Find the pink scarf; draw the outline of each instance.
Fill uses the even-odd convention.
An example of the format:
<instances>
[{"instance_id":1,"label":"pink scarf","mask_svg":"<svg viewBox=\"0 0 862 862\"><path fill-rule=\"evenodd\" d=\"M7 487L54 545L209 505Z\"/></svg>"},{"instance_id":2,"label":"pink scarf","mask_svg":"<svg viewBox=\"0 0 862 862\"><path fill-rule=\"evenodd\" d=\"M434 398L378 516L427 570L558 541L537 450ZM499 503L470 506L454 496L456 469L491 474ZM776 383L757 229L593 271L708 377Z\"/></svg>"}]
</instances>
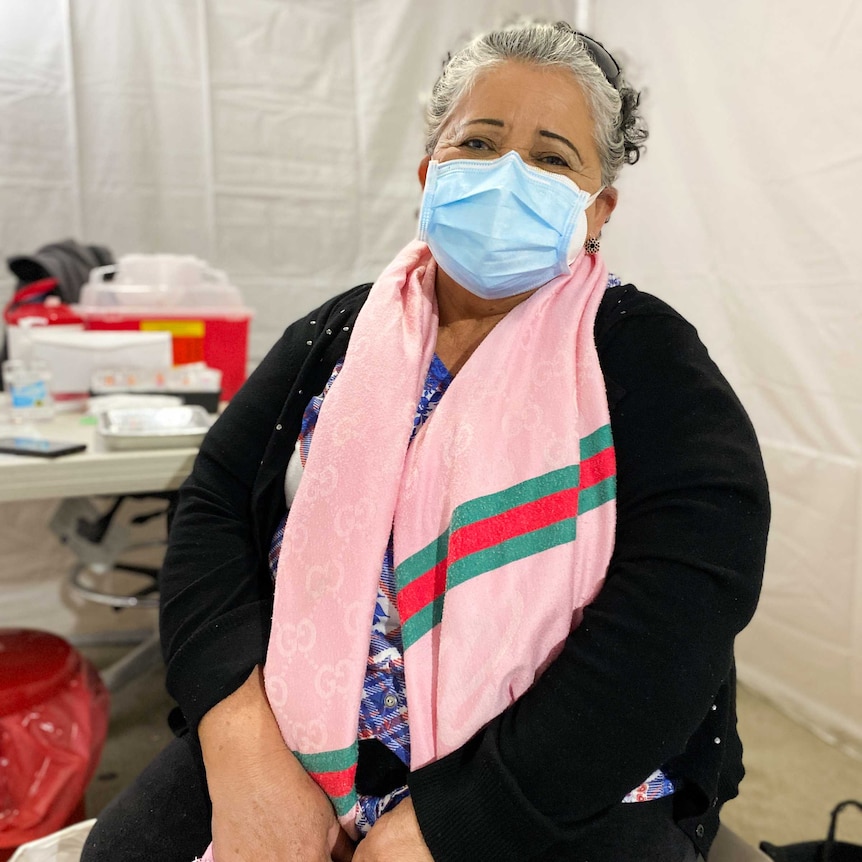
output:
<instances>
[{"instance_id":1,"label":"pink scarf","mask_svg":"<svg viewBox=\"0 0 862 862\"><path fill-rule=\"evenodd\" d=\"M572 272L545 285L501 320L463 366L432 415L408 447L417 404L437 340L436 267L426 245L417 241L404 248L376 282L356 322L343 367L324 400L303 477L288 518L278 568L273 623L265 671L266 692L285 741L331 799L344 828L355 838L357 726L381 563L393 529L398 607L402 625L413 770L453 751L521 696L554 657L602 584L613 547L615 526L615 465L605 387L592 332L608 273L599 256L579 255Z\"/></svg>"}]
</instances>

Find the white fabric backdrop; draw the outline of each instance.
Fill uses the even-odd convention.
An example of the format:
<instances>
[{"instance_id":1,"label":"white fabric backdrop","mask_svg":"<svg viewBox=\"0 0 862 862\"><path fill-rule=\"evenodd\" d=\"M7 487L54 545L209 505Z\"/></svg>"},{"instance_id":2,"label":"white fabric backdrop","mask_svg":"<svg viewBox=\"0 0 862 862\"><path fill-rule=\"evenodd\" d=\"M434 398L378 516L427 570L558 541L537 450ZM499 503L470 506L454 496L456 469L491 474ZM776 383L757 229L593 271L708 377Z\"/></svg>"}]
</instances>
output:
<instances>
[{"instance_id":1,"label":"white fabric backdrop","mask_svg":"<svg viewBox=\"0 0 862 862\"><path fill-rule=\"evenodd\" d=\"M420 190L415 172L423 153L421 96L429 89L448 50L478 29L525 12L572 20L581 4L573 0L434 0L128 0L0 0L0 254L5 257L72 234L111 247L115 254L156 251L197 254L226 271L258 313L252 325L251 359L257 361L291 320L335 292L373 278L414 233ZM0 297L9 296L11 275L0 271Z\"/></svg>"},{"instance_id":2,"label":"white fabric backdrop","mask_svg":"<svg viewBox=\"0 0 862 862\"><path fill-rule=\"evenodd\" d=\"M671 302L692 320L750 411L763 443L772 488L774 521L763 602L739 649L742 677L828 733L862 746L862 551L857 537L862 519L862 400L858 393L862 356L856 335L862 316L858 197L862 190L862 10L856 0L834 0L816 9L801 0L727 0L721 4L558 0L434 0L0 0L0 256L27 251L68 235L108 245L118 254L141 250L195 253L226 270L258 312L252 328L252 359L259 359L287 322L339 289L373 277L413 231L419 193L415 172L422 150L420 94L428 89L446 51L470 32L519 11L571 19L592 7L594 31L614 52L624 46L634 78L645 85L652 137L645 163L624 171L620 208L606 231L605 250L612 269ZM1 507L0 558L4 565L0 623L41 624L63 631L82 626L77 613L46 601L45 580L57 574L50 539L20 546L21 518L35 531L45 507ZM7 297L12 281L0 270L0 298Z\"/></svg>"},{"instance_id":3,"label":"white fabric backdrop","mask_svg":"<svg viewBox=\"0 0 862 862\"><path fill-rule=\"evenodd\" d=\"M647 87L645 105L652 133L645 161L622 172L620 206L606 232L605 248L612 268L671 303L692 321L750 412L761 439L771 485L773 520L762 601L754 621L739 641L740 676L829 736L862 750L862 548L860 544L862 485L862 352L859 330L862 323L862 214L862 6L855 0L835 0L815 7L803 0L735 0L711 4L656 0L648 4L601 0L595 6L594 31L612 51L623 45L638 80Z\"/></svg>"},{"instance_id":4,"label":"white fabric backdrop","mask_svg":"<svg viewBox=\"0 0 862 862\"><path fill-rule=\"evenodd\" d=\"M524 13L571 20L587 10L583 0L297 0L0 0L0 258L70 236L110 246L116 255L137 251L193 253L226 270L257 314L252 324L251 359L259 360L288 323L334 293L374 277L413 233L421 193L415 171L423 154L421 97L433 83L446 53L474 31ZM0 625L34 625L68 633L117 625L146 625L150 620L91 607L85 616L74 599L57 591L57 576L70 565L70 553L47 534L45 504L0 505ZM11 293L12 275L0 264L0 302Z\"/></svg>"}]
</instances>

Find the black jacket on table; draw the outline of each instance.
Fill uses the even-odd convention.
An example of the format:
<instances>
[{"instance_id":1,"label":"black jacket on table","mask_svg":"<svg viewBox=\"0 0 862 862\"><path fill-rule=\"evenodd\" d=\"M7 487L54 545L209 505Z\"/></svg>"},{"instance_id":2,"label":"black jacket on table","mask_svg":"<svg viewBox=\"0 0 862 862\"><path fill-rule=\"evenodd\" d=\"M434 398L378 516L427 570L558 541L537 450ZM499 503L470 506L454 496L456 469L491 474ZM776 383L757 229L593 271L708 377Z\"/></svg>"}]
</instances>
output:
<instances>
[{"instance_id":1,"label":"black jacket on table","mask_svg":"<svg viewBox=\"0 0 862 862\"><path fill-rule=\"evenodd\" d=\"M661 301L628 285L606 291L595 322L596 347L606 383L617 462L617 536L606 582L560 654L528 692L457 751L410 774L408 781L422 832L436 862L611 859L613 835L633 827L652 803L620 803L621 798L660 766L683 787L664 803L705 856L718 827L720 806L735 795L743 770L735 713L734 638L752 617L760 590L769 517L766 481L757 441L747 415L690 325ZM289 327L214 424L180 493L161 579L161 630L169 690L192 730L210 708L233 692L265 658L274 590L266 562L271 538L285 509L284 476L308 400L322 390L336 361L345 353L353 324L371 286L365 284L335 298Z\"/></svg>"}]
</instances>

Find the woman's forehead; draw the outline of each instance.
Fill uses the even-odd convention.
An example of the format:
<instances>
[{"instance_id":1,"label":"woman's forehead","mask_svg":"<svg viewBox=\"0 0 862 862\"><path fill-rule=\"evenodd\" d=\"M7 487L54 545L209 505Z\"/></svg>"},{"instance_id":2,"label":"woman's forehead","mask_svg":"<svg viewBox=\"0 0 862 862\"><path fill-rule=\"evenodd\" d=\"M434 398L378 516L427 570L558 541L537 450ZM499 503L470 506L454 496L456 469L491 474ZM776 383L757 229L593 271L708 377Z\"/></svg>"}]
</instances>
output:
<instances>
[{"instance_id":1,"label":"woman's forehead","mask_svg":"<svg viewBox=\"0 0 862 862\"><path fill-rule=\"evenodd\" d=\"M450 118L460 124L473 119L494 119L509 122L532 119L565 124L570 127L583 127L586 120L592 126L589 107L582 88L572 72L566 68L541 66L517 61L507 61L480 72L471 86L456 104Z\"/></svg>"},{"instance_id":2,"label":"woman's forehead","mask_svg":"<svg viewBox=\"0 0 862 862\"><path fill-rule=\"evenodd\" d=\"M590 161L599 158L593 143L594 127L591 111L581 86L570 70L559 66L543 66L510 60L480 72L473 84L456 104L441 132L440 142L444 143L467 133L486 133L498 136L537 137L543 132L550 132L575 143L580 155Z\"/></svg>"}]
</instances>

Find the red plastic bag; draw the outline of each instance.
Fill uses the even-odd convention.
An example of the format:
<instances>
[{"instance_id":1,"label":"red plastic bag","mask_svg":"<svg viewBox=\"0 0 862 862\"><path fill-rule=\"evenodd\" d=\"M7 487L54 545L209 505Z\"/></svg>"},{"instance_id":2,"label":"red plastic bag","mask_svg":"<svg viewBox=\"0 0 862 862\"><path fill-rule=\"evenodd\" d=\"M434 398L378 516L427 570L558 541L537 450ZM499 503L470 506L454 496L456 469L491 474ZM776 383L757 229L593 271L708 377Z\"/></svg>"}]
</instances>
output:
<instances>
[{"instance_id":1,"label":"red plastic bag","mask_svg":"<svg viewBox=\"0 0 862 862\"><path fill-rule=\"evenodd\" d=\"M48 633L24 630L0 630L0 860L8 858L12 848L57 831L79 814L84 792L97 766L107 732L109 712L109 695L95 668L65 641Z\"/></svg>"}]
</instances>

